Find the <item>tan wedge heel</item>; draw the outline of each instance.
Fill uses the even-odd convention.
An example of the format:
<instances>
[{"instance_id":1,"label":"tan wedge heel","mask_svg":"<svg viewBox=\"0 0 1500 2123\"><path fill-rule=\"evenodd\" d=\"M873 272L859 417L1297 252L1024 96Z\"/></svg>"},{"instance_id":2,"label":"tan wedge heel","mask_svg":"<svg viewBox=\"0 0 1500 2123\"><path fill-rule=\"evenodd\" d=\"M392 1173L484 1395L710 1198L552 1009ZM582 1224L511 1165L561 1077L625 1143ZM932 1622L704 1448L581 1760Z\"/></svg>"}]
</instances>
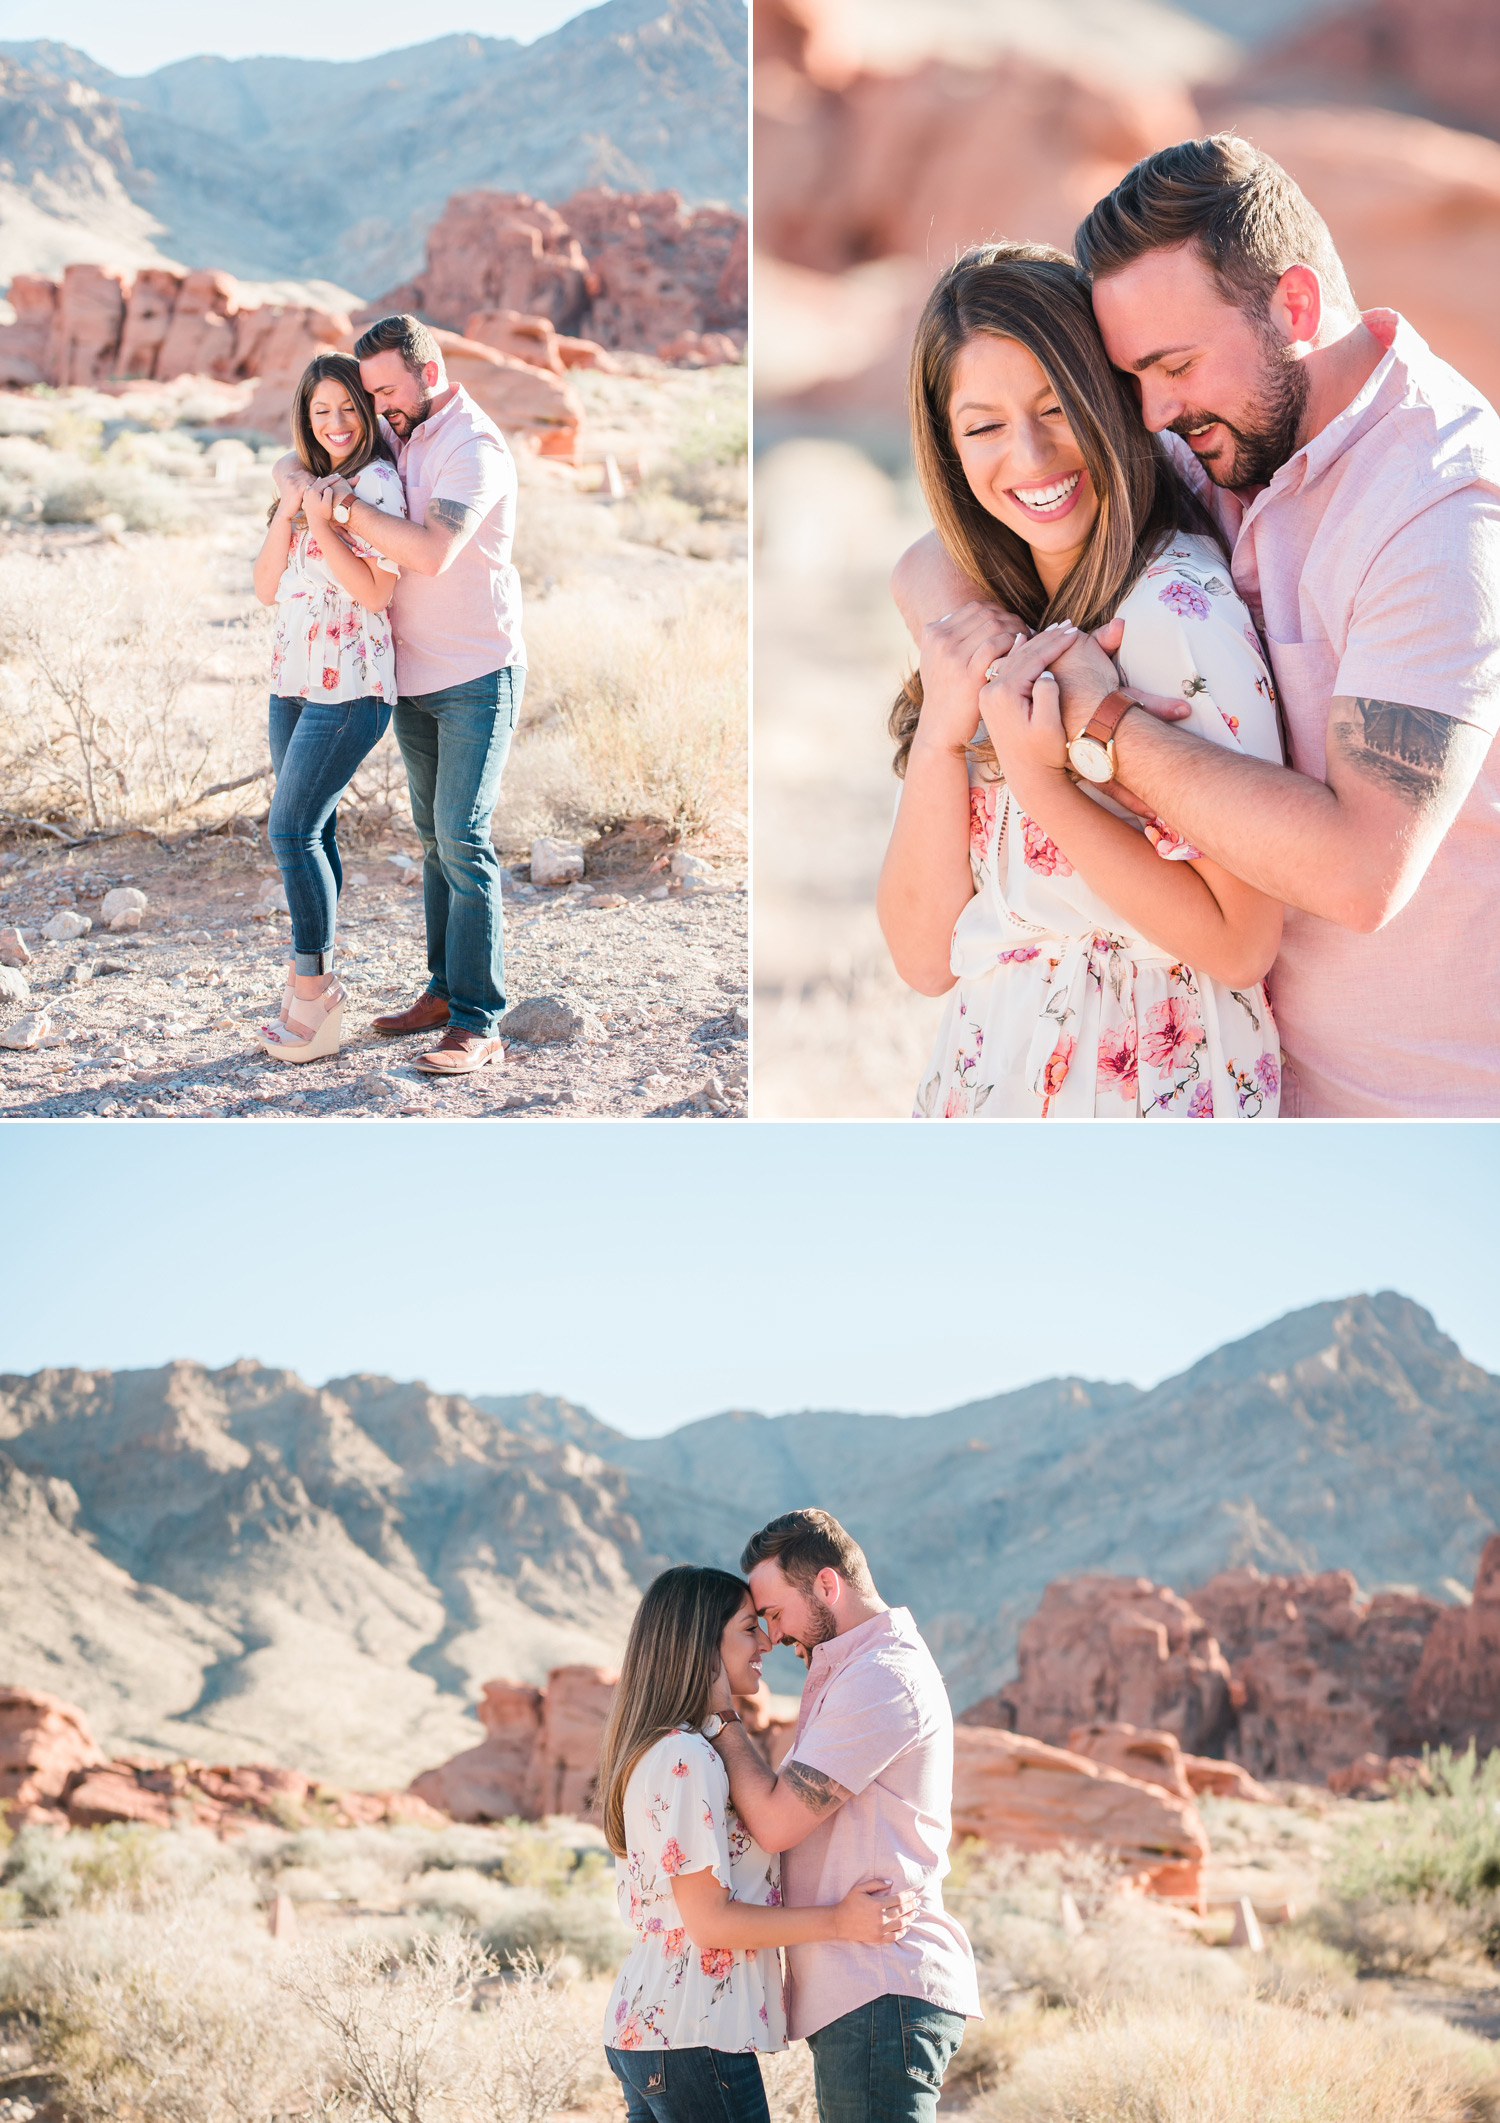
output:
<instances>
[{"instance_id":1,"label":"tan wedge heel","mask_svg":"<svg viewBox=\"0 0 1500 2123\"><path fill-rule=\"evenodd\" d=\"M257 1037L270 1033L272 1023L278 1023L284 1027L288 1024L291 1007L295 999L295 987L293 975L293 968L289 963L284 987L276 1019L269 1021L263 1021L257 1029Z\"/></svg>"},{"instance_id":2,"label":"tan wedge heel","mask_svg":"<svg viewBox=\"0 0 1500 2123\"><path fill-rule=\"evenodd\" d=\"M344 992L336 979L320 995L310 998L294 997L286 1029L290 1037L278 1037L268 1030L260 1035L260 1043L267 1054L276 1060L289 1063L304 1063L331 1056L339 1052L344 1001Z\"/></svg>"}]
</instances>

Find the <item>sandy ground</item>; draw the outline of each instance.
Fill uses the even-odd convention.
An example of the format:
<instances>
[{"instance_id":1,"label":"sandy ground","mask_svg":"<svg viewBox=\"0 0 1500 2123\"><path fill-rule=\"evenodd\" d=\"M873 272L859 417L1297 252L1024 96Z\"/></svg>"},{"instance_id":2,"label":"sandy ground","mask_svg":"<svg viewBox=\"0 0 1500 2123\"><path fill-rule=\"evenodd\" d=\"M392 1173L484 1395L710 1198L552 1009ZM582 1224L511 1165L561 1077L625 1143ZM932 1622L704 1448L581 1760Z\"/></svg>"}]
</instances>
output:
<instances>
[{"instance_id":1,"label":"sandy ground","mask_svg":"<svg viewBox=\"0 0 1500 2123\"><path fill-rule=\"evenodd\" d=\"M603 1038L509 1048L503 1062L467 1078L437 1082L413 1067L427 1041L373 1034L370 1018L415 999L427 982L420 889L404 885L386 855L396 842L354 851L347 862L337 963L350 996L339 1057L294 1068L268 1059L250 1034L278 1000L288 917L252 915L262 889L278 877L261 847L220 837L175 854L145 839L110 843L108 868L86 866L87 851L34 858L0 890L0 924L19 926L32 942L31 1003L0 1005L0 1029L39 1007L53 1019L52 1043L33 1052L0 1051L0 1117L533 1116L546 1113L677 1117L745 1108L746 899L742 881L685 898L647 870L638 850L597 864L589 886L623 904L599 910L571 892L512 887L505 896L508 999L558 995L580 1002L602 1023ZM62 945L35 941L42 920L65 904L93 919L103 891L127 881L146 893L150 907L134 937L94 933Z\"/></svg>"},{"instance_id":2,"label":"sandy ground","mask_svg":"<svg viewBox=\"0 0 1500 2123\"><path fill-rule=\"evenodd\" d=\"M887 593L888 571L901 550L927 526L916 499L854 450L830 442L786 443L759 460L756 470L757 551L755 609L755 992L754 1109L758 1117L907 1117L941 1006L904 988L893 971L874 915L874 891L897 795L884 723L910 656L910 644Z\"/></svg>"}]
</instances>

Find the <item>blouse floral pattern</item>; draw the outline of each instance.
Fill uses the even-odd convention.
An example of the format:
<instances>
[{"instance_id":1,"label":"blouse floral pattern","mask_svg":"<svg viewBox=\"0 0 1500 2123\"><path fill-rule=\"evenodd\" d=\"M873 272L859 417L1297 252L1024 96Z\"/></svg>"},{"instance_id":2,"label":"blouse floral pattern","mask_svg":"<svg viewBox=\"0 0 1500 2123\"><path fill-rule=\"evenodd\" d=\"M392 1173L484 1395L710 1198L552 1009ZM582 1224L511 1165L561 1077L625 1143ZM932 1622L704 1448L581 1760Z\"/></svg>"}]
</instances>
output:
<instances>
[{"instance_id":1,"label":"blouse floral pattern","mask_svg":"<svg viewBox=\"0 0 1500 2123\"><path fill-rule=\"evenodd\" d=\"M1278 1114L1282 1057L1265 985L1236 991L1180 962L1130 929L1084 882L1061 849L1015 805L994 766L970 767L970 855L976 893L955 924L950 963L959 983L948 995L936 1043L916 1096L915 1118L1114 1117L1249 1119ZM1118 660L1124 684L1188 699L1192 713L1184 726L1203 738L1280 764L1283 756L1274 689L1252 622L1211 539L1181 532L1166 543L1121 605L1125 636ZM1159 818L1142 827L1162 860L1192 861L1199 852ZM1143 823L1092 790L1094 798L1138 828Z\"/></svg>"},{"instance_id":2,"label":"blouse floral pattern","mask_svg":"<svg viewBox=\"0 0 1500 2123\"><path fill-rule=\"evenodd\" d=\"M374 611L354 601L331 574L317 534L310 525L294 536L276 595L277 613L272 655L271 690L277 696L338 702L373 696L394 705L397 695L395 656L388 611ZM393 465L377 459L361 469L352 484L358 497L387 513L405 518L407 509L400 476ZM387 573L400 574L397 565L345 530L339 534L357 555Z\"/></svg>"},{"instance_id":3,"label":"blouse floral pattern","mask_svg":"<svg viewBox=\"0 0 1500 2123\"><path fill-rule=\"evenodd\" d=\"M730 1802L727 1773L715 1749L699 1734L685 1727L656 1743L638 1762L626 1786L623 1810L627 1856L616 1860L618 1906L638 1937L609 1997L604 2030L605 2045L621 2050L708 2047L726 2052L775 2051L787 2046L781 1964L777 1951L695 1947L682 1923L670 1883L678 1874L710 1870L738 1901L768 1908L781 1905L779 1855L765 1853L749 1836Z\"/></svg>"}]
</instances>

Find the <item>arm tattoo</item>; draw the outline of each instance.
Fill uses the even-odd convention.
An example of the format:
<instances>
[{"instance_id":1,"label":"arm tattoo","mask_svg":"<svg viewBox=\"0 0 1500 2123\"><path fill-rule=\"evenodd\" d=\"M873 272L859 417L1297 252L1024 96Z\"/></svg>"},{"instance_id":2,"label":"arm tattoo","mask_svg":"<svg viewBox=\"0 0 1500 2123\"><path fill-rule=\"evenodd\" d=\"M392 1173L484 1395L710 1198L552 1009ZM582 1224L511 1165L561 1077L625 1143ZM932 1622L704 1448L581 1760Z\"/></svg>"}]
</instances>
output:
<instances>
[{"instance_id":1,"label":"arm tattoo","mask_svg":"<svg viewBox=\"0 0 1500 2123\"><path fill-rule=\"evenodd\" d=\"M1444 788L1467 726L1446 714L1380 699L1357 697L1335 701L1329 732L1333 745L1351 766L1409 802L1415 809L1426 809L1440 803L1448 792Z\"/></svg>"},{"instance_id":2,"label":"arm tattoo","mask_svg":"<svg viewBox=\"0 0 1500 2123\"><path fill-rule=\"evenodd\" d=\"M820 1815L851 1798L850 1792L827 1774L794 1760L783 1762L778 1780L789 1786L813 1813Z\"/></svg>"},{"instance_id":3,"label":"arm tattoo","mask_svg":"<svg viewBox=\"0 0 1500 2123\"><path fill-rule=\"evenodd\" d=\"M481 512L459 502L439 497L429 502L426 511L427 521L440 523L455 533L454 544L461 545L471 537L483 519Z\"/></svg>"}]
</instances>

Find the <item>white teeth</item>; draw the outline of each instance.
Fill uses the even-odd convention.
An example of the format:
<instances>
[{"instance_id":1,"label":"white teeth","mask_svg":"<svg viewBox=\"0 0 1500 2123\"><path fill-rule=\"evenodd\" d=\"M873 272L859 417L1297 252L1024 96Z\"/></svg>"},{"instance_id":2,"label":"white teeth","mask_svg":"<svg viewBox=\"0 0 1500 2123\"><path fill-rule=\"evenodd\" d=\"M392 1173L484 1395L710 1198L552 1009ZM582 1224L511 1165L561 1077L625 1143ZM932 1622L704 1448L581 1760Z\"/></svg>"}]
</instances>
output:
<instances>
[{"instance_id":1,"label":"white teeth","mask_svg":"<svg viewBox=\"0 0 1500 2123\"><path fill-rule=\"evenodd\" d=\"M1045 510L1056 506L1070 497L1081 478L1081 471L1077 471L1061 481L1048 486L1032 489L1013 488L1012 492L1025 505L1034 510Z\"/></svg>"}]
</instances>

